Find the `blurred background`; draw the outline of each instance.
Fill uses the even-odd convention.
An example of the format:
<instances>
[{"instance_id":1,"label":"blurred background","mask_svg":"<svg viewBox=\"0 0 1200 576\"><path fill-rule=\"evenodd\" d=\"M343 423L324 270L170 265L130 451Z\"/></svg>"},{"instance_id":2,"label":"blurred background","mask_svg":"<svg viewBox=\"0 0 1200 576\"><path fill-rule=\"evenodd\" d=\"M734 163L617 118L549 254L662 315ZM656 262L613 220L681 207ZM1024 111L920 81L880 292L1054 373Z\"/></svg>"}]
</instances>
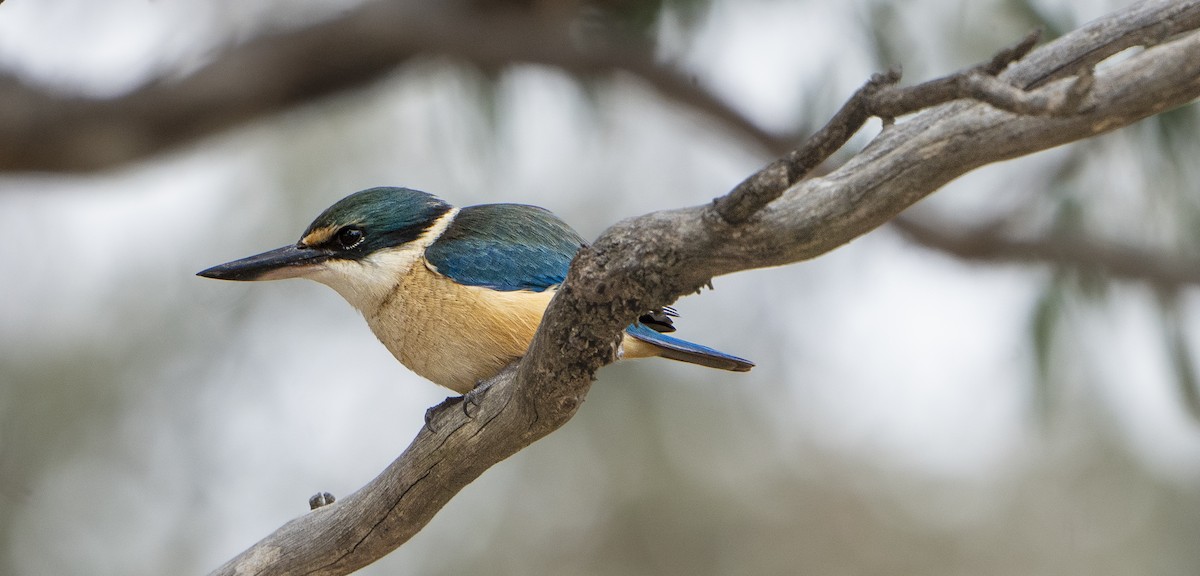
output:
<instances>
[{"instance_id":1,"label":"blurred background","mask_svg":"<svg viewBox=\"0 0 1200 576\"><path fill-rule=\"evenodd\" d=\"M292 242L319 211L347 193L379 184L429 190L458 205L508 200L546 206L591 239L622 217L710 201L824 121L872 73L900 63L910 84L972 65L1038 26L1051 38L1126 5L1124 0L938 0L825 2L818 0L461 0L406 5L415 17L468 18L512 35L517 19L570 42L582 54L620 53L654 65L610 70L455 56L434 29L414 40L416 53L376 79L103 169L14 168L0 174L0 401L0 575L203 574L301 513L317 490L345 496L368 481L405 448L422 425L424 410L449 394L400 367L341 297L314 282L224 283L193 276L205 267ZM1195 365L1200 349L1197 249L1200 245L1200 119L1194 104L1106 136L972 172L921 203L893 223L812 262L715 278L715 290L680 300L680 335L755 360L754 372L736 375L661 360L604 367L578 415L566 427L490 470L455 498L417 537L361 574L923 574L1200 574L1200 406ZM360 2L117 0L12 1L0 4L0 75L49 94L90 99L118 98L147 83L175 83L247 43L353 15ZM842 161L879 129L875 122L843 152Z\"/></svg>"}]
</instances>

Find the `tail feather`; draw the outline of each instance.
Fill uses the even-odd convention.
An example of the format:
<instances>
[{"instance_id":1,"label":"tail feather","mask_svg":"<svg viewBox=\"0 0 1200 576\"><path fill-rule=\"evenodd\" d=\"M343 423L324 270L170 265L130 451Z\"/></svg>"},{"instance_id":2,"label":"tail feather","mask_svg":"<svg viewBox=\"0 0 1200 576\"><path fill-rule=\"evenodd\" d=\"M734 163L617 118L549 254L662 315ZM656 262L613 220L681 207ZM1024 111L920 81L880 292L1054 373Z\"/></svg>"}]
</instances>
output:
<instances>
[{"instance_id":1,"label":"tail feather","mask_svg":"<svg viewBox=\"0 0 1200 576\"><path fill-rule=\"evenodd\" d=\"M659 356L670 359L720 369L741 372L749 371L754 366L753 362L707 347L663 334L639 322L629 326L626 330L626 334L640 341L654 346L657 350Z\"/></svg>"}]
</instances>

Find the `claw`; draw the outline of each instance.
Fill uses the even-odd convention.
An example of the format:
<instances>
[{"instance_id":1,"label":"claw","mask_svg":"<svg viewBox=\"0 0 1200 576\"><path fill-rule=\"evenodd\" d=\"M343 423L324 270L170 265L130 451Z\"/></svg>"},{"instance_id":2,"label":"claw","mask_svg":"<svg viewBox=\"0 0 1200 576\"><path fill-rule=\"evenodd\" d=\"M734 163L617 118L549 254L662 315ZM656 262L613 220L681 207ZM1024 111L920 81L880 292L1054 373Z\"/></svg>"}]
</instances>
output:
<instances>
[{"instance_id":1,"label":"claw","mask_svg":"<svg viewBox=\"0 0 1200 576\"><path fill-rule=\"evenodd\" d=\"M486 382L478 382L475 387L461 398L464 400L463 405L464 414L469 418L473 419L475 415L470 411L473 405L476 409L475 414L481 406L480 402L490 388L490 384Z\"/></svg>"},{"instance_id":2,"label":"claw","mask_svg":"<svg viewBox=\"0 0 1200 576\"><path fill-rule=\"evenodd\" d=\"M424 418L426 428L432 433L438 432L433 425L433 418L443 410L454 405L461 404L463 412L467 417L473 419L481 406L481 402L491 384L480 382L471 390L464 395L448 397L437 405L427 409Z\"/></svg>"}]
</instances>

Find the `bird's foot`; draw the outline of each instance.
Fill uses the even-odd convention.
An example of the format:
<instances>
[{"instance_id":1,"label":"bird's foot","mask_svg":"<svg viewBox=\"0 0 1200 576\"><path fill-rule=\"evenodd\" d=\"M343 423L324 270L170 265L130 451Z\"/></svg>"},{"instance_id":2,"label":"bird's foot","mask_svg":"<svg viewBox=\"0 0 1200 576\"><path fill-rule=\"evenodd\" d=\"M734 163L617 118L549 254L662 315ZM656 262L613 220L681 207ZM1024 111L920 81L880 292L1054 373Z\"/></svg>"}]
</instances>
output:
<instances>
[{"instance_id":1,"label":"bird's foot","mask_svg":"<svg viewBox=\"0 0 1200 576\"><path fill-rule=\"evenodd\" d=\"M321 492L309 498L310 509L313 510L331 504L335 501L335 497L330 492Z\"/></svg>"},{"instance_id":2,"label":"bird's foot","mask_svg":"<svg viewBox=\"0 0 1200 576\"><path fill-rule=\"evenodd\" d=\"M425 426L432 432L436 433L433 423L433 418L443 410L449 407L461 404L463 412L467 417L473 419L478 412L483 398L490 388L490 384L485 382L478 382L474 388L463 395L448 397L439 404L428 409L425 414Z\"/></svg>"},{"instance_id":3,"label":"bird's foot","mask_svg":"<svg viewBox=\"0 0 1200 576\"><path fill-rule=\"evenodd\" d=\"M471 412L473 407L476 414L481 406L480 403L486 395L491 385L489 381L479 381L474 388L461 397L463 400L463 406L464 414L473 419L475 415Z\"/></svg>"}]
</instances>

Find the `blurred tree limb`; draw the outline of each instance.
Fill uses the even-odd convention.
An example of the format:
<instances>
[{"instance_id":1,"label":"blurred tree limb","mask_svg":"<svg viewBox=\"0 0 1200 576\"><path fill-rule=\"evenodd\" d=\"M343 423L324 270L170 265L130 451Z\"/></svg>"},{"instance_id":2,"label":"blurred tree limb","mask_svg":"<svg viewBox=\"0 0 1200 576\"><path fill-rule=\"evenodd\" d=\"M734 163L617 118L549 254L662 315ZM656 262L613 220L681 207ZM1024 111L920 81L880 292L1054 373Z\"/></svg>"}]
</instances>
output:
<instances>
[{"instance_id":1,"label":"blurred tree limb","mask_svg":"<svg viewBox=\"0 0 1200 576\"><path fill-rule=\"evenodd\" d=\"M787 150L797 136L772 134L698 86L688 75L655 62L652 46L638 38L578 38L569 24L537 12L495 11L478 12L429 2L419 5L383 1L365 4L340 17L299 30L260 37L224 52L209 64L183 78L159 80L111 100L65 95L27 84L13 75L0 77L0 172L29 171L81 173L113 168L261 117L381 78L414 57L430 54L448 55L489 69L525 62L554 66L579 77L625 72L643 78L663 94L721 120L777 154Z\"/></svg>"},{"instance_id":2,"label":"blurred tree limb","mask_svg":"<svg viewBox=\"0 0 1200 576\"><path fill-rule=\"evenodd\" d=\"M982 262L1045 263L1061 267L1100 271L1111 277L1145 281L1161 289L1175 289L1186 284L1200 284L1200 262L1193 259L1169 258L1158 252L1096 239L1067 235L1029 238L1016 238L1005 234L1001 226L989 226L968 230L954 230L944 223L936 223L906 215L893 218L892 225L912 241L960 258Z\"/></svg>"},{"instance_id":3,"label":"blurred tree limb","mask_svg":"<svg viewBox=\"0 0 1200 576\"><path fill-rule=\"evenodd\" d=\"M396 461L357 493L291 521L217 570L214 574L347 574L383 556L415 535L451 497L486 470L566 423L580 407L597 369L612 361L621 330L644 310L664 305L707 284L712 277L749 269L793 263L819 256L891 220L905 208L973 168L1104 133L1189 102L1200 95L1200 0L1163 0L1139 4L1073 32L1030 53L996 77L1014 88L1040 87L1021 99L1033 115L1012 113L971 99L944 103L928 85L897 89L894 76L878 76L861 89L818 135L709 205L652 213L616 224L576 257L566 281L551 304L527 355L477 391L470 415L458 407L431 413L431 423ZM887 108L891 101L905 101L918 108L933 106L903 123L887 123L882 133L850 161L826 176L804 180L807 173L856 131L869 115L911 112L912 107ZM1092 65L1131 45L1146 45L1144 51L1090 72ZM1072 103L1057 110L1051 102Z\"/></svg>"}]
</instances>

